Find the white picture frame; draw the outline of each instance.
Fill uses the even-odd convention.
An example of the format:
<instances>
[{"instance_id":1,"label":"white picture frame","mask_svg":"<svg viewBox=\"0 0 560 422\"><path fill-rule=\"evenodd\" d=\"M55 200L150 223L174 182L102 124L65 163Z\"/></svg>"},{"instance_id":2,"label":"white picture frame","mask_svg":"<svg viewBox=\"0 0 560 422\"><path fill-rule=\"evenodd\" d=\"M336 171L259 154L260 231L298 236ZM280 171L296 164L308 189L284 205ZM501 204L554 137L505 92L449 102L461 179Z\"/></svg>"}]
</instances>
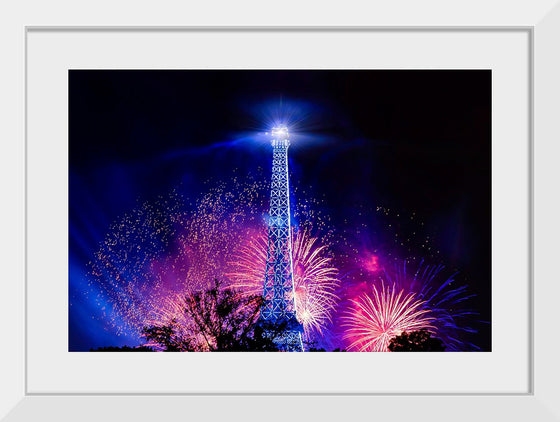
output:
<instances>
[{"instance_id":1,"label":"white picture frame","mask_svg":"<svg viewBox=\"0 0 560 422\"><path fill-rule=\"evenodd\" d=\"M4 96L1 103L10 117L1 131L9 142L3 142L3 180L10 199L16 206L3 211L3 225L8 236L2 245L9 271L4 278L1 313L7 323L0 367L2 375L0 416L6 415L6 420L115 420L126 418L141 420L165 419L187 413L193 417L261 419L264 413L272 420L288 417L277 409L291 407L290 411L314 419L348 419L354 417L374 417L379 419L408 420L412 415L399 409L410 409L416 419L444 420L450 417L459 420L487 419L496 418L514 420L560 420L556 381L560 374L555 352L558 341L553 334L555 329L554 299L559 289L554 282L555 237L559 234L556 219L558 207L553 194L557 171L555 164L555 141L559 132L555 119L558 110L554 108L560 93L557 45L560 20L560 3L544 2L512 8L506 4L456 4L465 11L460 17L453 11L444 12L437 4L423 4L421 13L412 6L406 13L401 7L370 5L364 10L374 16L368 27L384 27L403 31L414 28L475 28L499 30L523 30L529 33L532 89L528 106L533 112L529 133L532 138L527 149L531 202L529 244L534 235L536 244L526 246L538 256L530 262L531 288L528 292L531 338L529 386L526 393L411 394L292 394L288 392L258 396L233 393L208 395L167 393L141 394L99 392L88 394L70 392L42 394L30 393L27 385L25 337L27 322L24 311L25 291L25 144L25 43L28 32L36 23L32 12L39 2L26 1L10 7L10 12L3 15L7 65L3 72ZM44 12L39 23L45 27L102 25L132 27L138 32L151 18L147 11L139 18L126 17L132 3L124 2L111 8L111 17L105 17L99 11L86 18L68 12L61 18L56 8ZM289 19L288 12L266 19L256 14L233 13L228 22L215 19L212 7L197 6L203 18L194 18L181 24L187 26L222 26L302 25L302 15L312 17L315 9L302 7L296 18ZM311 20L308 30L321 25L324 34L337 20ZM163 27L174 27L172 16L157 21ZM359 12L350 23L353 28L362 24ZM533 212L533 195L537 195L537 206ZM506 6L511 13L506 17L503 12ZM533 173L539 185L533 186ZM334 11L330 19L338 16Z\"/></svg>"}]
</instances>

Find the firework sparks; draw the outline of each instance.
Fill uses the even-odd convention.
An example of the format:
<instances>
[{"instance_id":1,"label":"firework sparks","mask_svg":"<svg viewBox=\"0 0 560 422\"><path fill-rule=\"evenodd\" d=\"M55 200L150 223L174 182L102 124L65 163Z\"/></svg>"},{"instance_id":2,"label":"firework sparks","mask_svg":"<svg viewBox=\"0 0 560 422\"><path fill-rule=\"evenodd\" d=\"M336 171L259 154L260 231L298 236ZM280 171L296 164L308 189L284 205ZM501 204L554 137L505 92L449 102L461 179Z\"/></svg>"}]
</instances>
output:
<instances>
[{"instance_id":1,"label":"firework sparks","mask_svg":"<svg viewBox=\"0 0 560 422\"><path fill-rule=\"evenodd\" d=\"M319 244L319 238L310 236L308 230L304 230L292 235L294 280L296 313L299 320L303 325L304 332L308 337L314 332L321 334L326 326L331 320L331 314L335 307L338 298L335 291L339 284L338 279L338 271L332 264L331 259L327 254L327 246Z\"/></svg>"},{"instance_id":2,"label":"firework sparks","mask_svg":"<svg viewBox=\"0 0 560 422\"><path fill-rule=\"evenodd\" d=\"M154 204L144 203L113 224L90 265L90 291L86 293L94 296L110 329L119 334L126 334L141 339L142 328L146 326L165 325L175 321L180 330L189 325L183 312L185 295L206 289L217 279L241 291L244 297L262 295L267 246L265 212L268 201L268 187L261 176L241 180L234 176L229 185L221 182L208 189L189 210L181 196L175 193L166 199L161 198ZM337 271L328 255L327 244L310 235L310 229L301 228L293 238L294 276L297 312L307 334L322 333L329 322L337 301L335 291L338 286ZM295 212L305 221L313 220L325 232L325 223L313 208L313 200L301 199L301 210ZM320 240L326 242L327 235Z\"/></svg>"},{"instance_id":3,"label":"firework sparks","mask_svg":"<svg viewBox=\"0 0 560 422\"><path fill-rule=\"evenodd\" d=\"M89 292L85 292L86 295L92 295L97 305L118 335L139 326L151 310L152 302L149 298L159 286L156 280L146 277L152 262L169 244L171 239L175 234L173 219L181 205L178 196L173 192L167 199L160 197L153 203L145 202L112 224L109 231L89 264L90 270Z\"/></svg>"},{"instance_id":4,"label":"firework sparks","mask_svg":"<svg viewBox=\"0 0 560 422\"><path fill-rule=\"evenodd\" d=\"M165 198L161 197L152 203L146 202L131 211L112 224L105 238L89 265L89 289L85 296L93 297L110 329L118 335L127 334L139 338L142 328L155 322L175 319L180 321L180 307L176 306L176 298L208 287L216 279L221 279L228 270L231 254L246 236L251 227L262 225L262 210L266 202L264 196L258 194L265 188L261 183L251 179L240 181L233 176L230 188L224 183L220 183L211 188L197 200L190 210L185 205L185 200L175 192Z\"/></svg>"},{"instance_id":5,"label":"firework sparks","mask_svg":"<svg viewBox=\"0 0 560 422\"><path fill-rule=\"evenodd\" d=\"M445 265L426 265L422 260L414 272L409 273L407 269L407 263L405 259L402 263L394 265L391 269L384 269L384 278L387 282L395 284L397 287L413 293L423 302L423 308L429 310L430 316L434 318L433 323L439 337L449 351L477 350L479 347L463 340L464 334L475 333L474 329L469 326L468 320L477 313L467 307L466 302L475 295L468 293L467 285L458 285L455 279L456 273L446 277L444 271Z\"/></svg>"},{"instance_id":6,"label":"firework sparks","mask_svg":"<svg viewBox=\"0 0 560 422\"><path fill-rule=\"evenodd\" d=\"M328 255L328 246L320 243L318 238L311 236L309 229L292 230L292 253L296 314L299 321L303 326L305 337L309 340L313 334L321 335L326 327L331 321L331 315L335 308L338 298L335 292L339 284L337 269L332 265L332 260ZM232 263L233 271L227 275L231 281L230 287L240 291L246 296L262 295L264 277L267 255L267 238L265 229L252 234L247 242L242 245L234 256Z\"/></svg>"},{"instance_id":7,"label":"firework sparks","mask_svg":"<svg viewBox=\"0 0 560 422\"><path fill-rule=\"evenodd\" d=\"M427 328L432 333L434 328L431 324L433 318L429 316L429 311L424 308L424 302L415 298L413 293L405 294L403 290L398 290L394 285L390 288L383 285L380 290L375 287L368 293L364 293L357 298L351 300L352 306L343 317L343 326L347 328L343 337L349 341L348 349L354 351L364 351L383 352L387 351L391 339L405 331L409 332Z\"/></svg>"}]
</instances>

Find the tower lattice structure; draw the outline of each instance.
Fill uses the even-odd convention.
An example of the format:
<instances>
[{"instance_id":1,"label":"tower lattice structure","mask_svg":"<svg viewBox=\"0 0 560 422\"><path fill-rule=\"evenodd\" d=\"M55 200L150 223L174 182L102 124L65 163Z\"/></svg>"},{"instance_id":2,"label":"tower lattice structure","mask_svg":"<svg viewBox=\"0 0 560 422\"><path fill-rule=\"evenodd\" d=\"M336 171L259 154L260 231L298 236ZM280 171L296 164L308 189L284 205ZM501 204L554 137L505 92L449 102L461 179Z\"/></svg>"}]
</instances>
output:
<instances>
[{"instance_id":1,"label":"tower lattice structure","mask_svg":"<svg viewBox=\"0 0 560 422\"><path fill-rule=\"evenodd\" d=\"M292 247L290 213L288 160L289 134L287 128L275 128L272 132L272 140L273 154L270 205L268 228L268 243L266 269L263 290L264 301L260 319L277 327L284 327L279 333L275 333L275 342L281 351L303 351L301 335L301 327L296 318L295 295L293 276Z\"/></svg>"}]
</instances>

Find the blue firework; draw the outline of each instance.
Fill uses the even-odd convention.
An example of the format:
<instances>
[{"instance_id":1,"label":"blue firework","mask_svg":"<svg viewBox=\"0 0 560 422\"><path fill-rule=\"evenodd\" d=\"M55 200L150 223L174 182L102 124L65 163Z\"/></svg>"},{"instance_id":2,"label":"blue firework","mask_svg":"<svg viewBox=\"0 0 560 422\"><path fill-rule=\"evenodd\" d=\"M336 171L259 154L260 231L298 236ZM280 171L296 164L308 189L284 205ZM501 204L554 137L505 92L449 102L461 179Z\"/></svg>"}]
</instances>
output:
<instances>
[{"instance_id":1,"label":"blue firework","mask_svg":"<svg viewBox=\"0 0 560 422\"><path fill-rule=\"evenodd\" d=\"M424 307L430 312L430 316L434 318L432 323L436 329L438 337L442 340L448 351L471 351L481 349L468 341L471 334L477 333L476 329L471 326L478 313L469 306L469 300L477 295L470 293L467 285L460 285L456 280L457 272L450 275L445 275L445 266L441 264L427 265L423 259L413 272L408 271L406 259L394 265L393 269L389 270L384 267L383 271L385 280L405 290L415 294L418 299L424 301Z\"/></svg>"}]
</instances>

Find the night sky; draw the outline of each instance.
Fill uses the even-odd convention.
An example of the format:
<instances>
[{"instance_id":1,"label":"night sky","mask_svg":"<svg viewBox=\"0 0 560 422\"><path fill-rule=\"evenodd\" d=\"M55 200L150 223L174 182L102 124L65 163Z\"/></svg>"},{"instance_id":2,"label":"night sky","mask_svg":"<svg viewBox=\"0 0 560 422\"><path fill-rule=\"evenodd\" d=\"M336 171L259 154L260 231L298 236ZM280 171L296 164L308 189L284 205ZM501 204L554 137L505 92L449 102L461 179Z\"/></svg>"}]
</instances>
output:
<instances>
[{"instance_id":1,"label":"night sky","mask_svg":"<svg viewBox=\"0 0 560 422\"><path fill-rule=\"evenodd\" d=\"M203 180L229 178L234 168L243 174L261 167L270 172L270 145L263 135L275 123L288 123L293 136L290 151L290 182L306 188L325 200L324 211L330 215L335 229L368 222L377 233L387 224L414 213L422 223L421 233L429 235L433 250L428 254L419 243L410 247L414 253L459 273L458 277L476 295L471 304L479 312L475 342L482 350L490 350L491 253L491 72L486 70L436 70L266 71L228 70L166 71L70 70L69 75L69 137L70 223L69 287L70 291L69 350L82 350L125 343L106 330L91 316L96 312L80 294L86 284L87 265L110 224L142 200L149 200L179 185L186 196L195 196L203 190ZM391 216L381 216L378 207L391 209ZM398 227L404 232L420 229L404 224ZM375 235L380 243L388 243L380 234Z\"/></svg>"}]
</instances>

